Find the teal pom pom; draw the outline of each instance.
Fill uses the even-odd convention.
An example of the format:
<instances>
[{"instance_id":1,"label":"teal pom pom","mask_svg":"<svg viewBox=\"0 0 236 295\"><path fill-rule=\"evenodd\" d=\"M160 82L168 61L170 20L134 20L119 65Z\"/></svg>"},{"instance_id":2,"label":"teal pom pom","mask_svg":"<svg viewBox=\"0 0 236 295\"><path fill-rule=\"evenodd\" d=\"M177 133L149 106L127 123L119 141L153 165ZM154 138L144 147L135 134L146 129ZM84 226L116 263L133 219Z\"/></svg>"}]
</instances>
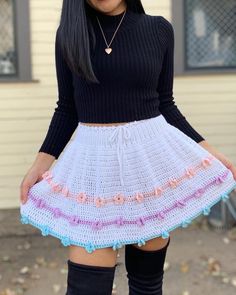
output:
<instances>
[{"instance_id":1,"label":"teal pom pom","mask_svg":"<svg viewBox=\"0 0 236 295\"><path fill-rule=\"evenodd\" d=\"M22 224L28 224L29 222L29 220L27 216L24 216L22 215L20 220Z\"/></svg>"},{"instance_id":2,"label":"teal pom pom","mask_svg":"<svg viewBox=\"0 0 236 295\"><path fill-rule=\"evenodd\" d=\"M65 246L69 246L70 244L70 239L68 237L64 237L61 239L61 243Z\"/></svg>"},{"instance_id":3,"label":"teal pom pom","mask_svg":"<svg viewBox=\"0 0 236 295\"><path fill-rule=\"evenodd\" d=\"M229 195L225 193L221 195L221 200L225 202L229 199Z\"/></svg>"},{"instance_id":4,"label":"teal pom pom","mask_svg":"<svg viewBox=\"0 0 236 295\"><path fill-rule=\"evenodd\" d=\"M146 244L145 240L144 239L140 239L138 242L138 246L141 247L141 246Z\"/></svg>"},{"instance_id":5,"label":"teal pom pom","mask_svg":"<svg viewBox=\"0 0 236 295\"><path fill-rule=\"evenodd\" d=\"M88 253L92 253L95 249L94 245L91 243L90 243L86 245L85 248Z\"/></svg>"},{"instance_id":6,"label":"teal pom pom","mask_svg":"<svg viewBox=\"0 0 236 295\"><path fill-rule=\"evenodd\" d=\"M189 224L191 224L191 220L186 220L182 222L182 227L184 228L188 227Z\"/></svg>"},{"instance_id":7,"label":"teal pom pom","mask_svg":"<svg viewBox=\"0 0 236 295\"><path fill-rule=\"evenodd\" d=\"M122 247L122 244L120 242L116 242L114 243L112 248L114 249L112 250L115 250Z\"/></svg>"},{"instance_id":8,"label":"teal pom pom","mask_svg":"<svg viewBox=\"0 0 236 295\"><path fill-rule=\"evenodd\" d=\"M169 232L167 231L163 231L162 234L162 238L165 239L169 237Z\"/></svg>"},{"instance_id":9,"label":"teal pom pom","mask_svg":"<svg viewBox=\"0 0 236 295\"><path fill-rule=\"evenodd\" d=\"M205 207L207 208L203 209L203 215L209 215L210 211L210 208L209 207Z\"/></svg>"},{"instance_id":10,"label":"teal pom pom","mask_svg":"<svg viewBox=\"0 0 236 295\"><path fill-rule=\"evenodd\" d=\"M50 230L49 230L48 226L44 225L46 226L42 226L41 228L41 232L43 236L47 236L48 235Z\"/></svg>"}]
</instances>

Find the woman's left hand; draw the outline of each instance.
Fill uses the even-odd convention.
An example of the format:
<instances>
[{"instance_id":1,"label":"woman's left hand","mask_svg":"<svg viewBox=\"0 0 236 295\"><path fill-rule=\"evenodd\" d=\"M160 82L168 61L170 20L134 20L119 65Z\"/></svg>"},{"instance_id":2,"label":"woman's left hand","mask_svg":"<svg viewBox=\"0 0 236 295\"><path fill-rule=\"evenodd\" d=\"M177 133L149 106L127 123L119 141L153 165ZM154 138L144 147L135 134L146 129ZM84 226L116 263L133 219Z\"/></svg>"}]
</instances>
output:
<instances>
[{"instance_id":1,"label":"woman's left hand","mask_svg":"<svg viewBox=\"0 0 236 295\"><path fill-rule=\"evenodd\" d=\"M206 140L202 140L204 141L199 142L199 146L200 145L212 154L226 166L232 173L235 180L236 180L236 168L232 163L225 155L220 152L215 148L209 144Z\"/></svg>"}]
</instances>

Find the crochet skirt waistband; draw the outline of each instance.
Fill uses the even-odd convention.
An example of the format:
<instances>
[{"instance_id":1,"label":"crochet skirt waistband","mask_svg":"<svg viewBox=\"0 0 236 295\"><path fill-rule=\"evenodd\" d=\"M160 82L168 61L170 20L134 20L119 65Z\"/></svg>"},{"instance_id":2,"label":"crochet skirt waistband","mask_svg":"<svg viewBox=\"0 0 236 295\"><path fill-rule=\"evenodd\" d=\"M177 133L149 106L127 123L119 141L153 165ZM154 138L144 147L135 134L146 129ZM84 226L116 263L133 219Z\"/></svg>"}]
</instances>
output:
<instances>
[{"instance_id":1,"label":"crochet skirt waistband","mask_svg":"<svg viewBox=\"0 0 236 295\"><path fill-rule=\"evenodd\" d=\"M96 145L109 145L117 139L122 138L124 144L131 142L142 143L145 139L149 139L159 135L161 136L164 129L169 125L163 115L139 121L134 121L117 125L90 126L79 123L76 132L75 136L75 140L78 140L81 144Z\"/></svg>"},{"instance_id":2,"label":"crochet skirt waistband","mask_svg":"<svg viewBox=\"0 0 236 295\"><path fill-rule=\"evenodd\" d=\"M28 194L28 201L20 206L21 219L22 224L30 224L39 229L44 236L51 235L59 239L64 246L75 245L82 246L90 253L99 248L111 247L115 250L127 244L137 244L141 247L148 240L157 237L168 238L170 232L178 227L186 228L197 216L209 214L212 206L222 200L226 201L231 193L236 187L236 183L231 172L223 163L181 131L167 122L163 115L147 119L109 126L90 126L79 123L74 136L52 167L43 173L42 179L31 187Z\"/></svg>"},{"instance_id":3,"label":"crochet skirt waistband","mask_svg":"<svg viewBox=\"0 0 236 295\"><path fill-rule=\"evenodd\" d=\"M122 187L124 184L123 171L124 161L123 152L124 148L130 146L134 144L140 144L155 137L158 142L158 136L162 136L164 130L168 125L166 119L162 115L152 118L138 121L134 121L114 126L92 126L86 125L79 123L78 126L75 137L75 141L78 141L82 144L89 145L98 148L102 146L106 149L112 148L112 146L116 145L117 156L119 163L119 169L120 173L119 175Z\"/></svg>"}]
</instances>

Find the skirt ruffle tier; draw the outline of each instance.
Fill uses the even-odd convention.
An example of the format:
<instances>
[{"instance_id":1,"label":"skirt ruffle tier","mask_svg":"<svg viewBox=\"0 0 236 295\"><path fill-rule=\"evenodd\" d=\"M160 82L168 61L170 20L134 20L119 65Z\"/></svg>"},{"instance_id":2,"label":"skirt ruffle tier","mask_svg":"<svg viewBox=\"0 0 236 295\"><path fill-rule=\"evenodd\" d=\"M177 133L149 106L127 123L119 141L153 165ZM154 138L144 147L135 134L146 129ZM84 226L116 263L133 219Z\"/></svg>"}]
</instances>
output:
<instances>
[{"instance_id":1,"label":"skirt ruffle tier","mask_svg":"<svg viewBox=\"0 0 236 295\"><path fill-rule=\"evenodd\" d=\"M43 174L43 179L32 186L29 191L27 203L20 205L20 219L23 224L30 224L40 230L43 236L51 235L59 239L64 246L75 245L82 246L90 253L99 248L111 247L115 250L127 244L137 243L141 247L147 240L160 236L168 238L170 232L178 227L187 227L197 217L202 214L208 215L213 205L222 200L226 200L232 190L236 188L236 183L230 170L223 165L218 159L174 126L169 124L161 114L160 116L144 120L136 121L114 126L87 126L79 123L75 135L53 166Z\"/></svg>"}]
</instances>

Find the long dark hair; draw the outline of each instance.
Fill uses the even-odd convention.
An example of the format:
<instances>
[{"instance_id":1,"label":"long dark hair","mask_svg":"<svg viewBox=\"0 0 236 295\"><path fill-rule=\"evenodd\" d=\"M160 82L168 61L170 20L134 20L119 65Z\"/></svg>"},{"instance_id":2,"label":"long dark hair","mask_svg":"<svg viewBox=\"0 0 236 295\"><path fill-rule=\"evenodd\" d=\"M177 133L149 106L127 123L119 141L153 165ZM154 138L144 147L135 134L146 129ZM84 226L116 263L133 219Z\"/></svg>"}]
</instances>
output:
<instances>
[{"instance_id":1,"label":"long dark hair","mask_svg":"<svg viewBox=\"0 0 236 295\"><path fill-rule=\"evenodd\" d=\"M58 38L61 47L66 61L70 69L75 73L83 77L89 81L99 83L99 81L95 75L92 66L90 53L90 49L95 47L95 37L92 25L88 19L86 13L86 7L87 3L84 2L87 0L63 0L60 22L57 30ZM135 12L141 13L145 13L141 0L126 0L127 7Z\"/></svg>"}]
</instances>

